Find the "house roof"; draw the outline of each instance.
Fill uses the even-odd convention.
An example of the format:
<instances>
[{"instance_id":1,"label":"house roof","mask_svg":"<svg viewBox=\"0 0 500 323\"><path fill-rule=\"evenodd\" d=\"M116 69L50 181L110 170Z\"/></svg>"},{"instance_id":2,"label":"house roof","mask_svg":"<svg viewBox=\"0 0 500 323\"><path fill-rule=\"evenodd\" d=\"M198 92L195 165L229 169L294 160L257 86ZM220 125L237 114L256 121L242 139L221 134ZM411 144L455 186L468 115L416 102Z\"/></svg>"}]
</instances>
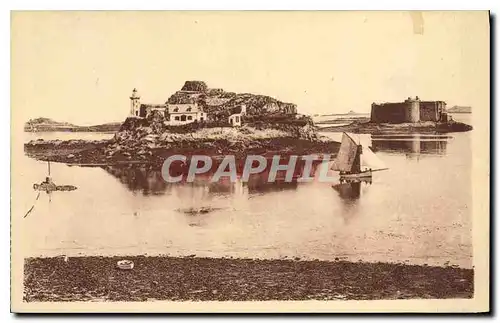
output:
<instances>
[{"instance_id":1,"label":"house roof","mask_svg":"<svg viewBox=\"0 0 500 323\"><path fill-rule=\"evenodd\" d=\"M141 107L150 108L165 108L168 106L165 104L141 104Z\"/></svg>"},{"instance_id":2,"label":"house roof","mask_svg":"<svg viewBox=\"0 0 500 323\"><path fill-rule=\"evenodd\" d=\"M168 109L170 114L181 113L192 113L203 112L203 110L196 104L168 104Z\"/></svg>"}]
</instances>

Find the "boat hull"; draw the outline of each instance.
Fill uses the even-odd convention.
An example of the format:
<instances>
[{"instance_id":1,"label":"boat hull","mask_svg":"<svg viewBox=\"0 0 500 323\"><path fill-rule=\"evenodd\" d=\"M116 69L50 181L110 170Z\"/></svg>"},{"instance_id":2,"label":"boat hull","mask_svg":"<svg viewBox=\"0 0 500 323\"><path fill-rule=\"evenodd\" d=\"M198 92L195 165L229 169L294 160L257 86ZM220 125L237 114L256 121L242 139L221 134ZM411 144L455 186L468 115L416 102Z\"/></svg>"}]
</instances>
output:
<instances>
[{"instance_id":1,"label":"boat hull","mask_svg":"<svg viewBox=\"0 0 500 323\"><path fill-rule=\"evenodd\" d=\"M372 176L372 171L364 171L364 172L349 174L340 174L340 179L350 179L367 178L371 178Z\"/></svg>"}]
</instances>

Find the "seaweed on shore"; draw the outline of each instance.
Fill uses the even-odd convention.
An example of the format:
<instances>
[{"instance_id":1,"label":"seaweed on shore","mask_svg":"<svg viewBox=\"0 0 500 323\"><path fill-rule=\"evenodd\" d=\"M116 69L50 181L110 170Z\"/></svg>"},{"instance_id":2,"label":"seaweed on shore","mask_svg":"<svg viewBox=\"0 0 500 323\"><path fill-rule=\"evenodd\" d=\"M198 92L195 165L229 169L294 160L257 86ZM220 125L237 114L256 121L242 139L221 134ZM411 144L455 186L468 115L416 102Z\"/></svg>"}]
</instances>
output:
<instances>
[{"instance_id":1,"label":"seaweed on shore","mask_svg":"<svg viewBox=\"0 0 500 323\"><path fill-rule=\"evenodd\" d=\"M212 258L158 256L154 257L141 256L127 257L135 263L134 270L123 271L116 268L116 264L122 257L94 257L49 258L27 258L24 265L24 302L84 301L139 301L160 300L183 301L245 301L286 300L353 300L473 298L473 269L424 266L401 264L338 261L332 262L315 260L309 261Z\"/></svg>"}]
</instances>

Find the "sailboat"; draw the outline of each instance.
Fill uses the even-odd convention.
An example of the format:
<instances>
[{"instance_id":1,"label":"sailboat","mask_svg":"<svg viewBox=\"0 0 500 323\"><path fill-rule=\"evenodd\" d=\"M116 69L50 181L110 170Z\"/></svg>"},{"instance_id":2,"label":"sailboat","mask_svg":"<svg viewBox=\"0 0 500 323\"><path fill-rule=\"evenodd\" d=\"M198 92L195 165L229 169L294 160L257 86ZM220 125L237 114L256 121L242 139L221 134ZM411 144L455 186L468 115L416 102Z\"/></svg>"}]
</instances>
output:
<instances>
[{"instance_id":1,"label":"sailboat","mask_svg":"<svg viewBox=\"0 0 500 323\"><path fill-rule=\"evenodd\" d=\"M337 156L332 165L331 169L335 171L339 171L340 179L357 179L372 178L372 172L388 169L383 162L383 161L378 158L368 146L361 144L359 138L357 141L353 135L344 132L342 138L340 149Z\"/></svg>"}]
</instances>

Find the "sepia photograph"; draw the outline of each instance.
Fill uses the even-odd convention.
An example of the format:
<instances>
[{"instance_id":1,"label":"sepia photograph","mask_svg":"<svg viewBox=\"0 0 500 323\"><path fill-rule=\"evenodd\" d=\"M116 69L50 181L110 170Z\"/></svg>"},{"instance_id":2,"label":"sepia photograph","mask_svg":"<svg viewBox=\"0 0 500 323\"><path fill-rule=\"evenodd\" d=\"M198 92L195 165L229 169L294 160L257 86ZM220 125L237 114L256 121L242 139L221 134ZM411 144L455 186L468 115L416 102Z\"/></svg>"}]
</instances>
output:
<instances>
[{"instance_id":1,"label":"sepia photograph","mask_svg":"<svg viewBox=\"0 0 500 323\"><path fill-rule=\"evenodd\" d=\"M490 258L489 200L490 146L490 17L489 11L12 11L11 20L11 311L18 313L43 312L461 312L489 312Z\"/></svg>"}]
</instances>

